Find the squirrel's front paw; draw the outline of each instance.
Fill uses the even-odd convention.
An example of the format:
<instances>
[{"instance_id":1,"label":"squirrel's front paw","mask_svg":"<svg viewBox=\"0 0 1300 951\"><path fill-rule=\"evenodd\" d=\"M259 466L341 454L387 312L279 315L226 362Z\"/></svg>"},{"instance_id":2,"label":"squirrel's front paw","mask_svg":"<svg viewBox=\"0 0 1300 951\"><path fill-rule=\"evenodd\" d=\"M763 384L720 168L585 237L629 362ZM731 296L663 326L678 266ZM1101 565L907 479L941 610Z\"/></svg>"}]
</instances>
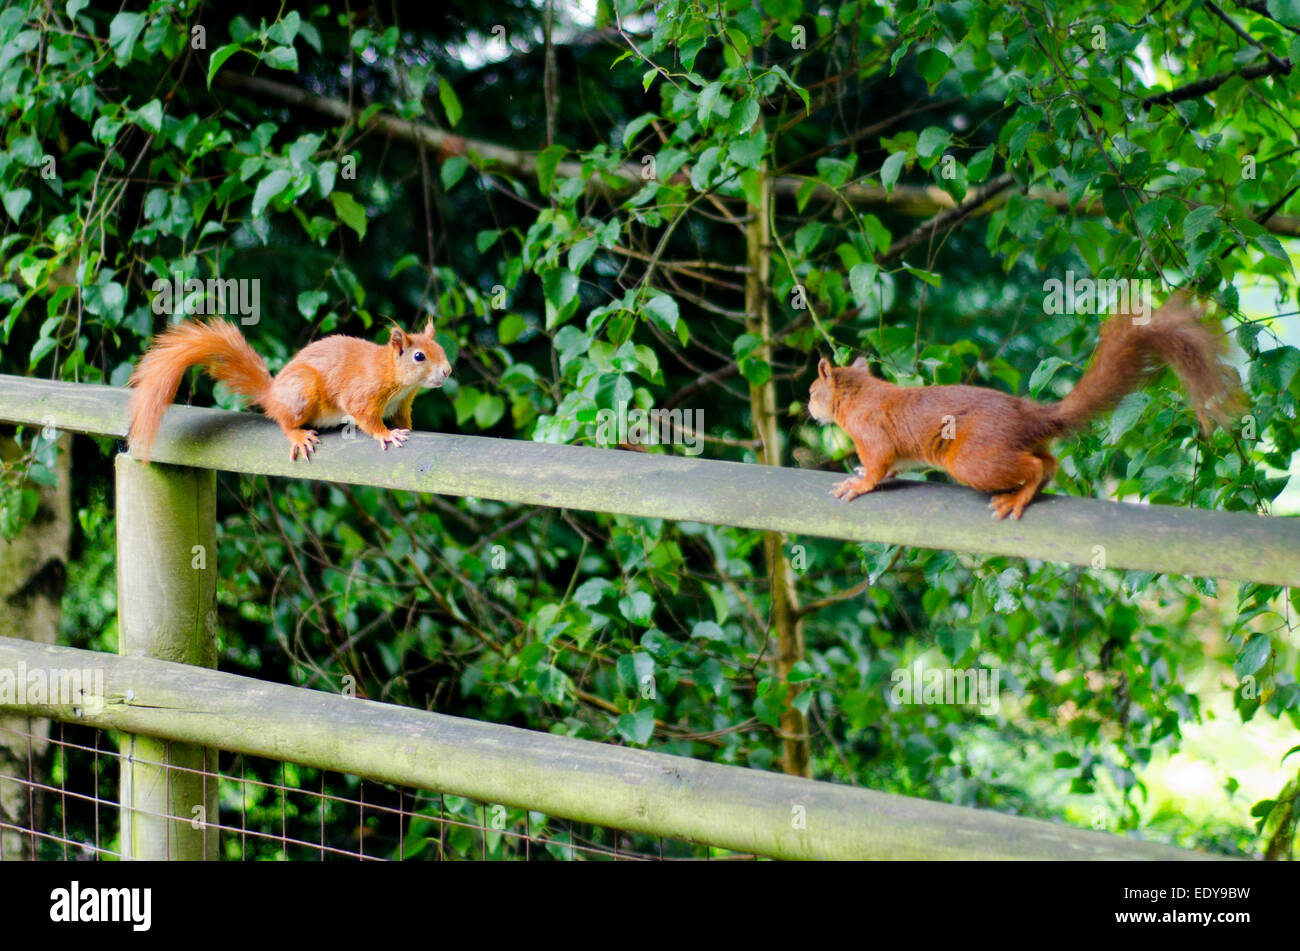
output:
<instances>
[{"instance_id":1,"label":"squirrel's front paw","mask_svg":"<svg viewBox=\"0 0 1300 951\"><path fill-rule=\"evenodd\" d=\"M377 437L381 445L381 449L386 450L391 442L394 447L399 447L404 444L410 433L410 429L390 429L385 435Z\"/></svg>"},{"instance_id":2,"label":"squirrel's front paw","mask_svg":"<svg viewBox=\"0 0 1300 951\"><path fill-rule=\"evenodd\" d=\"M836 484L832 490L832 495L841 501L847 502L861 495L871 491L875 486L866 479L861 477L846 479Z\"/></svg>"}]
</instances>

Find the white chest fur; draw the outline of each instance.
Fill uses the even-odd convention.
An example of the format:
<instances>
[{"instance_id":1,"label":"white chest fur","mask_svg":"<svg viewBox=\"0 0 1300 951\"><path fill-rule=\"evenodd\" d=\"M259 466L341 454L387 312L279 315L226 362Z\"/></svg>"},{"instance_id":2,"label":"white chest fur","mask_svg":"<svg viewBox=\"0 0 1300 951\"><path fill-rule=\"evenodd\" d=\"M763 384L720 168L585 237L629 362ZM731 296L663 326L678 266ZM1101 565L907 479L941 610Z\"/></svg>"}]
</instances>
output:
<instances>
[{"instance_id":1,"label":"white chest fur","mask_svg":"<svg viewBox=\"0 0 1300 951\"><path fill-rule=\"evenodd\" d=\"M418 390L418 386L412 385L399 390L389 400L385 406L382 416L386 419L394 414L405 400Z\"/></svg>"}]
</instances>

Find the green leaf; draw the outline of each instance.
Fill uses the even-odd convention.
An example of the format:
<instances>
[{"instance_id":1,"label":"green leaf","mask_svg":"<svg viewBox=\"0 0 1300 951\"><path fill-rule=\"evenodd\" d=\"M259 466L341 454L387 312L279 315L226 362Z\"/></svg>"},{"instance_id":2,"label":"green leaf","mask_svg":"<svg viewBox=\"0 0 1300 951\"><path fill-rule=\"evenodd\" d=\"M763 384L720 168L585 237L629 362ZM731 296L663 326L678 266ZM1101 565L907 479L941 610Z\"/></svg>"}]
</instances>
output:
<instances>
[{"instance_id":1,"label":"green leaf","mask_svg":"<svg viewBox=\"0 0 1300 951\"><path fill-rule=\"evenodd\" d=\"M874 214L864 214L861 219L861 224L869 239L873 248L878 252L885 252L892 245L892 234Z\"/></svg>"},{"instance_id":2,"label":"green leaf","mask_svg":"<svg viewBox=\"0 0 1300 951\"><path fill-rule=\"evenodd\" d=\"M111 21L109 28L109 45L113 51L116 64L120 67L125 66L131 59L135 45L147 19L145 14L138 13L118 12Z\"/></svg>"},{"instance_id":3,"label":"green leaf","mask_svg":"<svg viewBox=\"0 0 1300 951\"><path fill-rule=\"evenodd\" d=\"M617 659L616 668L620 682L625 686L638 691L648 678L653 679L655 668L654 658L650 654L643 651L633 653L623 654Z\"/></svg>"},{"instance_id":4,"label":"green leaf","mask_svg":"<svg viewBox=\"0 0 1300 951\"><path fill-rule=\"evenodd\" d=\"M619 612L627 620L632 623L647 627L651 624L653 609L653 601L647 593L642 591L635 591L619 600Z\"/></svg>"},{"instance_id":5,"label":"green leaf","mask_svg":"<svg viewBox=\"0 0 1300 951\"><path fill-rule=\"evenodd\" d=\"M393 278L405 270L420 263L420 258L417 254L409 253L399 258L390 271L389 278Z\"/></svg>"},{"instance_id":6,"label":"green leaf","mask_svg":"<svg viewBox=\"0 0 1300 951\"><path fill-rule=\"evenodd\" d=\"M367 228L367 218L365 210L348 192L333 192L329 197L339 219L354 230L360 238L364 239Z\"/></svg>"},{"instance_id":7,"label":"green leaf","mask_svg":"<svg viewBox=\"0 0 1300 951\"><path fill-rule=\"evenodd\" d=\"M1008 150L1010 157L1018 161L1022 157L1030 139L1037 128L1035 122L1025 121L1017 127L1011 137Z\"/></svg>"},{"instance_id":8,"label":"green leaf","mask_svg":"<svg viewBox=\"0 0 1300 951\"><path fill-rule=\"evenodd\" d=\"M653 734L654 726L653 707L648 705L633 713L623 714L618 718L617 727L620 736L627 742L638 745L646 745Z\"/></svg>"},{"instance_id":9,"label":"green leaf","mask_svg":"<svg viewBox=\"0 0 1300 951\"><path fill-rule=\"evenodd\" d=\"M711 621L701 621L690 630L690 637L695 638L702 638L706 640L727 640L727 633L718 625Z\"/></svg>"},{"instance_id":10,"label":"green leaf","mask_svg":"<svg viewBox=\"0 0 1300 951\"><path fill-rule=\"evenodd\" d=\"M916 63L917 71L926 81L929 86L933 87L951 71L952 63L947 54L936 48L932 47L921 51L917 54Z\"/></svg>"},{"instance_id":11,"label":"green leaf","mask_svg":"<svg viewBox=\"0 0 1300 951\"><path fill-rule=\"evenodd\" d=\"M696 191L703 192L707 190L710 182L718 168L721 151L717 146L710 146L699 157L691 171L691 180L692 186Z\"/></svg>"},{"instance_id":12,"label":"green leaf","mask_svg":"<svg viewBox=\"0 0 1300 951\"><path fill-rule=\"evenodd\" d=\"M1271 642L1266 633L1256 632L1250 637L1242 648L1233 666L1234 672L1239 679L1253 674L1261 668L1270 656L1271 648Z\"/></svg>"},{"instance_id":13,"label":"green leaf","mask_svg":"<svg viewBox=\"0 0 1300 951\"><path fill-rule=\"evenodd\" d=\"M1204 205L1190 211L1183 220L1183 228L1184 242L1190 245L1199 235L1218 224L1218 209L1208 205Z\"/></svg>"},{"instance_id":14,"label":"green leaf","mask_svg":"<svg viewBox=\"0 0 1300 951\"><path fill-rule=\"evenodd\" d=\"M622 140L623 148L629 148L632 142L644 128L657 118L656 114L652 113L645 113L627 124L624 129Z\"/></svg>"},{"instance_id":15,"label":"green leaf","mask_svg":"<svg viewBox=\"0 0 1300 951\"><path fill-rule=\"evenodd\" d=\"M574 600L579 604L585 607L591 607L598 603L605 596L615 590L613 584L604 578L591 578L578 587L574 593Z\"/></svg>"},{"instance_id":16,"label":"green leaf","mask_svg":"<svg viewBox=\"0 0 1300 951\"><path fill-rule=\"evenodd\" d=\"M162 109L161 102L157 99L152 99L141 108L130 113L131 118L142 128L153 134L158 134L161 128L162 116Z\"/></svg>"},{"instance_id":17,"label":"green leaf","mask_svg":"<svg viewBox=\"0 0 1300 951\"><path fill-rule=\"evenodd\" d=\"M916 151L921 158L929 158L941 152L950 140L951 136L949 131L935 126L931 126L924 129L917 140Z\"/></svg>"},{"instance_id":18,"label":"green leaf","mask_svg":"<svg viewBox=\"0 0 1300 951\"><path fill-rule=\"evenodd\" d=\"M507 314L498 325L498 340L503 345L507 345L516 341L527 327L525 320L517 314Z\"/></svg>"},{"instance_id":19,"label":"green leaf","mask_svg":"<svg viewBox=\"0 0 1300 951\"><path fill-rule=\"evenodd\" d=\"M478 400L474 409L474 420L480 429L488 429L502 418L505 408L505 404L502 398L493 394L484 394Z\"/></svg>"},{"instance_id":20,"label":"green leaf","mask_svg":"<svg viewBox=\"0 0 1300 951\"><path fill-rule=\"evenodd\" d=\"M1056 373L1062 366L1067 366L1068 362L1058 357L1050 356L1040 362L1031 375L1029 383L1030 395L1036 398L1048 383L1052 380Z\"/></svg>"},{"instance_id":21,"label":"green leaf","mask_svg":"<svg viewBox=\"0 0 1300 951\"><path fill-rule=\"evenodd\" d=\"M732 105L731 100L723 95L724 87L722 83L716 81L707 85L699 94L697 105L697 120L703 128L707 126L711 117L715 115L721 118L726 118L730 113Z\"/></svg>"},{"instance_id":22,"label":"green leaf","mask_svg":"<svg viewBox=\"0 0 1300 951\"><path fill-rule=\"evenodd\" d=\"M1276 237L1271 234L1263 234L1253 239L1254 244L1267 254L1280 260L1286 265L1288 272L1294 275L1294 268L1291 259Z\"/></svg>"},{"instance_id":23,"label":"green leaf","mask_svg":"<svg viewBox=\"0 0 1300 951\"><path fill-rule=\"evenodd\" d=\"M272 68L295 72L299 70L299 64L296 50L290 46L278 46L261 55L260 59Z\"/></svg>"},{"instance_id":24,"label":"green leaf","mask_svg":"<svg viewBox=\"0 0 1300 951\"><path fill-rule=\"evenodd\" d=\"M643 302L641 306L643 311L649 314L652 320L662 328L670 333L675 332L679 319L679 309L676 300L666 293L656 292L654 296Z\"/></svg>"},{"instance_id":25,"label":"green leaf","mask_svg":"<svg viewBox=\"0 0 1300 951\"><path fill-rule=\"evenodd\" d=\"M1172 205L1172 199L1162 196L1151 201L1145 202L1138 207L1135 214L1136 222L1141 233L1147 235L1154 235L1164 226L1167 214Z\"/></svg>"},{"instance_id":26,"label":"green leaf","mask_svg":"<svg viewBox=\"0 0 1300 951\"><path fill-rule=\"evenodd\" d=\"M232 43L220 47L211 54L207 76L207 85L210 91L213 78L220 68L229 58L243 49L239 43Z\"/></svg>"},{"instance_id":27,"label":"green leaf","mask_svg":"<svg viewBox=\"0 0 1300 951\"><path fill-rule=\"evenodd\" d=\"M242 43L255 36L256 30L243 15L236 15L231 21L229 27L231 38L237 43Z\"/></svg>"},{"instance_id":28,"label":"green leaf","mask_svg":"<svg viewBox=\"0 0 1300 951\"><path fill-rule=\"evenodd\" d=\"M287 46L292 44L297 36L301 25L301 15L295 11L290 11L283 19L276 22L268 29L266 34L267 40L273 43Z\"/></svg>"},{"instance_id":29,"label":"green leaf","mask_svg":"<svg viewBox=\"0 0 1300 951\"><path fill-rule=\"evenodd\" d=\"M568 263L569 269L576 274L580 273L582 269L597 249L599 245L599 237L592 235L578 242L570 249Z\"/></svg>"},{"instance_id":30,"label":"green leaf","mask_svg":"<svg viewBox=\"0 0 1300 951\"><path fill-rule=\"evenodd\" d=\"M796 253L801 257L805 256L811 251L815 249L826 229L826 225L822 222L812 221L798 229L795 234L794 243Z\"/></svg>"},{"instance_id":31,"label":"green leaf","mask_svg":"<svg viewBox=\"0 0 1300 951\"><path fill-rule=\"evenodd\" d=\"M904 151L891 154L882 165L880 176L882 185L886 188L887 193L892 193L892 187L896 182L903 166L908 157L908 153Z\"/></svg>"},{"instance_id":32,"label":"green leaf","mask_svg":"<svg viewBox=\"0 0 1300 951\"><path fill-rule=\"evenodd\" d=\"M590 342L586 334L576 327L567 325L556 333L553 340L553 346L559 357L561 368L588 349Z\"/></svg>"},{"instance_id":33,"label":"green leaf","mask_svg":"<svg viewBox=\"0 0 1300 951\"><path fill-rule=\"evenodd\" d=\"M973 155L968 166L968 175L971 182L980 182L984 180L991 170L995 154L995 149L992 145Z\"/></svg>"},{"instance_id":34,"label":"green leaf","mask_svg":"<svg viewBox=\"0 0 1300 951\"><path fill-rule=\"evenodd\" d=\"M299 294L296 301L299 312L307 320L314 320L320 306L330 299L327 291L319 290L317 291L305 291Z\"/></svg>"},{"instance_id":35,"label":"green leaf","mask_svg":"<svg viewBox=\"0 0 1300 951\"><path fill-rule=\"evenodd\" d=\"M35 368L41 359L55 348L58 342L56 339L48 337L42 337L37 340L30 353L29 358L29 368Z\"/></svg>"},{"instance_id":36,"label":"green leaf","mask_svg":"<svg viewBox=\"0 0 1300 951\"><path fill-rule=\"evenodd\" d=\"M906 265L904 265L904 269L910 274L919 279L932 286L937 287L941 286L942 279L941 275L936 273Z\"/></svg>"},{"instance_id":37,"label":"green leaf","mask_svg":"<svg viewBox=\"0 0 1300 951\"><path fill-rule=\"evenodd\" d=\"M853 172L856 166L856 156L851 156L848 160L831 157L822 157L817 160L816 167L818 177L825 183L833 188L837 188L845 184Z\"/></svg>"},{"instance_id":38,"label":"green leaf","mask_svg":"<svg viewBox=\"0 0 1300 951\"><path fill-rule=\"evenodd\" d=\"M282 192L290 182L291 176L287 170L279 169L269 174L259 182L254 195L251 211L254 217L261 215L269 202Z\"/></svg>"},{"instance_id":39,"label":"green leaf","mask_svg":"<svg viewBox=\"0 0 1300 951\"><path fill-rule=\"evenodd\" d=\"M543 276L544 295L547 301L559 310L566 306L577 294L578 286L578 278L569 270L562 268L557 268L546 272Z\"/></svg>"},{"instance_id":40,"label":"green leaf","mask_svg":"<svg viewBox=\"0 0 1300 951\"><path fill-rule=\"evenodd\" d=\"M763 158L766 143L762 137L754 137L734 140L728 148L728 156L732 162L745 168L756 169Z\"/></svg>"},{"instance_id":41,"label":"green leaf","mask_svg":"<svg viewBox=\"0 0 1300 951\"><path fill-rule=\"evenodd\" d=\"M474 415L474 411L478 401L483 395L480 391L471 386L461 385L453 403L457 425L462 427Z\"/></svg>"},{"instance_id":42,"label":"green leaf","mask_svg":"<svg viewBox=\"0 0 1300 951\"><path fill-rule=\"evenodd\" d=\"M1267 9L1269 14L1274 20L1292 27L1300 28L1300 0L1267 0Z\"/></svg>"},{"instance_id":43,"label":"green leaf","mask_svg":"<svg viewBox=\"0 0 1300 951\"><path fill-rule=\"evenodd\" d=\"M1107 437L1107 443L1116 444L1125 435L1142 416L1149 404L1150 398L1141 393L1135 393L1124 398L1112 413L1109 422Z\"/></svg>"},{"instance_id":44,"label":"green leaf","mask_svg":"<svg viewBox=\"0 0 1300 951\"><path fill-rule=\"evenodd\" d=\"M18 222L23 211L30 201L32 194L30 190L25 188L19 188L4 192L3 205L8 215L14 222Z\"/></svg>"},{"instance_id":45,"label":"green leaf","mask_svg":"<svg viewBox=\"0 0 1300 951\"><path fill-rule=\"evenodd\" d=\"M543 197L548 197L551 192L557 167L561 159L568 151L564 146L552 145L542 150L537 157L537 172L539 189Z\"/></svg>"},{"instance_id":46,"label":"green leaf","mask_svg":"<svg viewBox=\"0 0 1300 951\"><path fill-rule=\"evenodd\" d=\"M546 328L550 330L570 317L577 310L579 278L567 268L554 268L542 274L543 287L546 304Z\"/></svg>"},{"instance_id":47,"label":"green leaf","mask_svg":"<svg viewBox=\"0 0 1300 951\"><path fill-rule=\"evenodd\" d=\"M849 276L850 288L855 304L860 307L867 307L872 300L880 270L879 266L872 262L862 262L853 266L850 270Z\"/></svg>"},{"instance_id":48,"label":"green leaf","mask_svg":"<svg viewBox=\"0 0 1300 951\"><path fill-rule=\"evenodd\" d=\"M438 95L448 119L449 124L454 128L459 122L463 114L463 108L451 83L444 77L439 77L438 88Z\"/></svg>"},{"instance_id":49,"label":"green leaf","mask_svg":"<svg viewBox=\"0 0 1300 951\"><path fill-rule=\"evenodd\" d=\"M440 178L445 191L450 191L461 179L469 167L469 160L463 156L453 155L445 160L440 170Z\"/></svg>"}]
</instances>

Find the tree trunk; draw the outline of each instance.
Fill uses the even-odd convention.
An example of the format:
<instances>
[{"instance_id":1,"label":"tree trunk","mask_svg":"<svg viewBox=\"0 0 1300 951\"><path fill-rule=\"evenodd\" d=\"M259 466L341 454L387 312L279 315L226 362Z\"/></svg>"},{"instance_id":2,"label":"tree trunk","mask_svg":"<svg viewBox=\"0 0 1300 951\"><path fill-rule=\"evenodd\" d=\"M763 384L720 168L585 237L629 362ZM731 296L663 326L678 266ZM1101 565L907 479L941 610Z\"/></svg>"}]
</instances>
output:
<instances>
[{"instance_id":1,"label":"tree trunk","mask_svg":"<svg viewBox=\"0 0 1300 951\"><path fill-rule=\"evenodd\" d=\"M0 538L0 636L53 644L57 641L66 576L71 526L70 481L70 435L60 436L56 467L57 485L38 487L39 504L32 520L12 542ZM38 839L11 828L39 829L43 799L29 783L45 783L50 720L0 713L0 819L7 827L0 831L0 861L35 859ZM10 437L0 437L0 457L11 459L19 455L18 447Z\"/></svg>"},{"instance_id":2,"label":"tree trunk","mask_svg":"<svg viewBox=\"0 0 1300 951\"><path fill-rule=\"evenodd\" d=\"M771 365L769 302L770 258L769 252L771 179L764 164L759 167L760 186L759 203L748 205L746 230L747 256L746 298L747 332L762 341L754 354ZM771 586L769 627L776 635L775 671L781 685L786 685L791 668L804 657L804 643L792 568L784 553L784 535L768 531L764 536L764 553ZM771 377L762 385L750 384L751 412L761 464L779 466L781 462L781 444L774 382ZM811 778L810 749L806 716L789 703L790 695L780 719L783 745L782 765L785 773Z\"/></svg>"}]
</instances>

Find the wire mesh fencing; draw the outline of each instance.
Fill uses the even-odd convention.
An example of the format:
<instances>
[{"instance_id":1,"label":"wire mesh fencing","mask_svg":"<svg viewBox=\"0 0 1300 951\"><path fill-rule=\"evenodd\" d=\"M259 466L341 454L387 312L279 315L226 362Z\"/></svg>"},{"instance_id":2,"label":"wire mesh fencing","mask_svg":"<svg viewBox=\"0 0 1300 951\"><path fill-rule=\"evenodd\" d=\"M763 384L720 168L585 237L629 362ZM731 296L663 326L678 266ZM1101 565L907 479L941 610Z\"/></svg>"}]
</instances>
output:
<instances>
[{"instance_id":1,"label":"wire mesh fencing","mask_svg":"<svg viewBox=\"0 0 1300 951\"><path fill-rule=\"evenodd\" d=\"M162 768L165 777L186 773L217 784L218 815L167 815L136 808L135 813L217 831L221 860L350 860L354 861L471 860L578 861L747 860L755 857L705 845L564 820L533 811L448 794L403 787L292 763L218 751L215 771L147 760L119 749L119 735L92 727L0 714L0 860L120 860L121 805L117 791L125 761Z\"/></svg>"}]
</instances>

